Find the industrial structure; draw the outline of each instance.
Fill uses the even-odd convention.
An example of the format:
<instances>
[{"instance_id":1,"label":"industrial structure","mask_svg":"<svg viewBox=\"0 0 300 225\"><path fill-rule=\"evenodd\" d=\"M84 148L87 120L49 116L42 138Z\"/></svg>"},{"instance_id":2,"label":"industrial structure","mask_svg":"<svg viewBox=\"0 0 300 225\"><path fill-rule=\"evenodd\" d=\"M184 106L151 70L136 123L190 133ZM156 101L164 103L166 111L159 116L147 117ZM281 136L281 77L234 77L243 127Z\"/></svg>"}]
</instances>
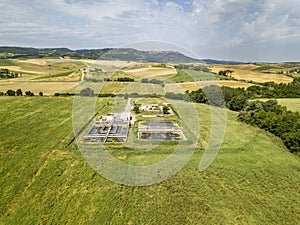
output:
<instances>
[{"instance_id":1,"label":"industrial structure","mask_svg":"<svg viewBox=\"0 0 300 225\"><path fill-rule=\"evenodd\" d=\"M95 143L118 142L126 142L128 136L129 130L131 123L131 116L130 112L124 112L120 113L112 113L101 117L100 120L96 121L93 123L91 128L88 132L83 138L86 143Z\"/></svg>"}]
</instances>

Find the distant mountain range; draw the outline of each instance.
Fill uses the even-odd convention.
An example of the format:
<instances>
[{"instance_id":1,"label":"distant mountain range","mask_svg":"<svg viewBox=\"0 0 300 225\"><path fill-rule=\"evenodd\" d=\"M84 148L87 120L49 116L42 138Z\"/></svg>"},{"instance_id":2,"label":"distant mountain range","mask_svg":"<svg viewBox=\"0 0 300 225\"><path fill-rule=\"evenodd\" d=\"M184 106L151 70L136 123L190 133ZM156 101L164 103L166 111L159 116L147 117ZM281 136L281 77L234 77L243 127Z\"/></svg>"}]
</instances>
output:
<instances>
[{"instance_id":1,"label":"distant mountain range","mask_svg":"<svg viewBox=\"0 0 300 225\"><path fill-rule=\"evenodd\" d=\"M0 59L7 58L5 59L14 58L33 58L56 57L69 57L77 59L93 59L116 60L133 61L154 62L177 63L197 63L202 62L206 63L223 64L241 64L244 62L230 61L224 61L209 59L197 59L189 57L179 52L171 51L142 51L130 48L115 48L95 49L91 49L73 50L66 48L36 48L14 47L8 47L0 47Z\"/></svg>"}]
</instances>

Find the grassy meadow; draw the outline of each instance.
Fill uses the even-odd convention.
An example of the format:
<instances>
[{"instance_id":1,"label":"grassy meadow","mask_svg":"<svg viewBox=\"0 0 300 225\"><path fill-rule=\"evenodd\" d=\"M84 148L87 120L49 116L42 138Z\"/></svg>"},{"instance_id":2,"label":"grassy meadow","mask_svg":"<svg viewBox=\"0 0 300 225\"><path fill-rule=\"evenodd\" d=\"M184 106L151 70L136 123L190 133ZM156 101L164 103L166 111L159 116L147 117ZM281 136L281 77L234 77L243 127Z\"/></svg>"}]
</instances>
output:
<instances>
[{"instance_id":1,"label":"grassy meadow","mask_svg":"<svg viewBox=\"0 0 300 225\"><path fill-rule=\"evenodd\" d=\"M210 73L198 71L192 70L183 70L177 69L177 74L176 74L172 76L168 77L168 80L178 83L179 82L189 82L205 80L213 80L215 79L217 75Z\"/></svg>"},{"instance_id":2,"label":"grassy meadow","mask_svg":"<svg viewBox=\"0 0 300 225\"><path fill-rule=\"evenodd\" d=\"M284 99L284 98L282 99L276 99L280 105L286 106L287 108L288 109L292 111L298 111L300 114L300 99L298 98L288 98Z\"/></svg>"},{"instance_id":3,"label":"grassy meadow","mask_svg":"<svg viewBox=\"0 0 300 225\"><path fill-rule=\"evenodd\" d=\"M275 100L277 101L279 105L286 106L288 110L290 110L296 112L298 111L300 114L300 99L298 98L280 98ZM266 98L263 98L258 100L265 101L270 100Z\"/></svg>"},{"instance_id":4,"label":"grassy meadow","mask_svg":"<svg viewBox=\"0 0 300 225\"><path fill-rule=\"evenodd\" d=\"M1 174L0 187L1 196L0 203L0 224L151 224L298 224L300 220L300 206L299 183L300 160L296 155L290 154L279 139L259 129L238 122L236 113L227 111L226 132L222 147L216 159L206 171L200 173L197 169L209 137L211 124L210 109L207 105L196 104L200 123L200 135L199 144L187 165L173 177L155 185L142 187L131 187L114 183L94 172L83 158L74 142L70 143L73 137L72 122L72 111L73 97L0 97L0 121L0 155L1 159L0 170ZM173 151L166 146L160 146L154 151L134 151L125 148L121 145L113 144L110 152L117 158L127 163L136 164L151 162L168 156ZM99 114L105 114L110 112L113 100L109 98L99 98L98 103Z\"/></svg>"}]
</instances>

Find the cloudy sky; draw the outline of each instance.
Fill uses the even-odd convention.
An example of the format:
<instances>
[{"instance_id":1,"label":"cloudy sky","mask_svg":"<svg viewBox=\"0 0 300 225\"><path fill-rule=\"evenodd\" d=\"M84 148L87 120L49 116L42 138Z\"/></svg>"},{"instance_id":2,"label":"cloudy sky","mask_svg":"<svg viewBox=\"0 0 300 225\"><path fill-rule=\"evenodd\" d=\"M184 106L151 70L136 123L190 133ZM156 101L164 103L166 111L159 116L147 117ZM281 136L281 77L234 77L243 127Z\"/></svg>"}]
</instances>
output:
<instances>
[{"instance_id":1,"label":"cloudy sky","mask_svg":"<svg viewBox=\"0 0 300 225\"><path fill-rule=\"evenodd\" d=\"M0 45L43 47L68 47L74 49L116 47L135 47L143 49L167 50L176 45L180 49L188 49L192 56L197 56L201 58L207 58L248 61L300 61L300 0L193 0L189 1L173 0L35 0L28 1L24 0L0 0L1 15L0 20Z\"/></svg>"}]
</instances>

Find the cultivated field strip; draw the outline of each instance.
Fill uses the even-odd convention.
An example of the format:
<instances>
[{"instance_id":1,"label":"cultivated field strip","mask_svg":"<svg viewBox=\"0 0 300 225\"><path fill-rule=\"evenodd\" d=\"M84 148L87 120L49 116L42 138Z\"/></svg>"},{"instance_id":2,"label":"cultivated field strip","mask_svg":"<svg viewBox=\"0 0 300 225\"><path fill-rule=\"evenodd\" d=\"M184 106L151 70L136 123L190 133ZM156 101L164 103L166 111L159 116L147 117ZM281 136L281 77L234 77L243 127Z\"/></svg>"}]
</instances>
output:
<instances>
[{"instance_id":1,"label":"cultivated field strip","mask_svg":"<svg viewBox=\"0 0 300 225\"><path fill-rule=\"evenodd\" d=\"M233 72L231 76L237 79L242 80L258 82L262 83L267 82L284 83L288 83L292 82L292 78L281 74L271 73L264 73L257 71L254 69L258 67L257 66L251 65L245 64L247 65L212 65L211 68L212 72L218 73L220 71L228 70L232 70Z\"/></svg>"}]
</instances>

